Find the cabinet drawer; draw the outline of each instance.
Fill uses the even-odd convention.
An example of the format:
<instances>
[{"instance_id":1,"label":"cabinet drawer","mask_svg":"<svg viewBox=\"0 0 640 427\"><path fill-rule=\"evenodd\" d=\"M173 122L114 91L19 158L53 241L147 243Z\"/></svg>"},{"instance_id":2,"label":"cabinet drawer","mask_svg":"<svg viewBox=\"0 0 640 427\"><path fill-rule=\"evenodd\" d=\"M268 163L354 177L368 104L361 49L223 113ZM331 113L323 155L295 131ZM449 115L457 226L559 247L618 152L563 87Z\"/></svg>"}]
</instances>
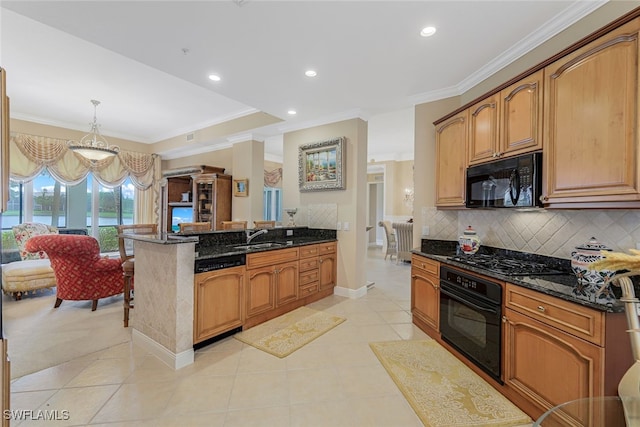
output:
<instances>
[{"instance_id":1,"label":"cabinet drawer","mask_svg":"<svg viewBox=\"0 0 640 427\"><path fill-rule=\"evenodd\" d=\"M311 258L307 259L301 259L299 262L299 271L301 272L314 269L317 269L318 265L318 259L316 258Z\"/></svg>"},{"instance_id":2,"label":"cabinet drawer","mask_svg":"<svg viewBox=\"0 0 640 427\"><path fill-rule=\"evenodd\" d=\"M532 290L507 283L505 305L509 308L573 335L591 342L600 346L604 346L604 313Z\"/></svg>"},{"instance_id":3,"label":"cabinet drawer","mask_svg":"<svg viewBox=\"0 0 640 427\"><path fill-rule=\"evenodd\" d=\"M329 243L317 244L318 250L318 254L321 255L332 253L335 253L337 249L337 243L335 242L331 242Z\"/></svg>"},{"instance_id":4,"label":"cabinet drawer","mask_svg":"<svg viewBox=\"0 0 640 427\"><path fill-rule=\"evenodd\" d=\"M305 296L317 293L318 291L318 283L317 281L310 283L309 283L299 287L299 298L305 297Z\"/></svg>"},{"instance_id":5,"label":"cabinet drawer","mask_svg":"<svg viewBox=\"0 0 640 427\"><path fill-rule=\"evenodd\" d=\"M299 253L298 248L290 248L284 249L273 250L251 254L248 254L246 258L246 266L247 270L272 265L293 261L297 261L299 257Z\"/></svg>"},{"instance_id":6,"label":"cabinet drawer","mask_svg":"<svg viewBox=\"0 0 640 427\"><path fill-rule=\"evenodd\" d=\"M423 257L415 255L412 255L412 267L423 271L427 273L435 276L439 278L439 269L440 263L436 261Z\"/></svg>"},{"instance_id":7,"label":"cabinet drawer","mask_svg":"<svg viewBox=\"0 0 640 427\"><path fill-rule=\"evenodd\" d=\"M316 245L309 245L307 246L303 246L299 248L299 255L300 259L312 257L314 257L318 255L318 246Z\"/></svg>"},{"instance_id":8,"label":"cabinet drawer","mask_svg":"<svg viewBox=\"0 0 640 427\"><path fill-rule=\"evenodd\" d=\"M301 285L315 281L317 281L319 277L319 274L318 269L314 269L316 270L310 270L305 272L301 272L299 276L299 282Z\"/></svg>"}]
</instances>

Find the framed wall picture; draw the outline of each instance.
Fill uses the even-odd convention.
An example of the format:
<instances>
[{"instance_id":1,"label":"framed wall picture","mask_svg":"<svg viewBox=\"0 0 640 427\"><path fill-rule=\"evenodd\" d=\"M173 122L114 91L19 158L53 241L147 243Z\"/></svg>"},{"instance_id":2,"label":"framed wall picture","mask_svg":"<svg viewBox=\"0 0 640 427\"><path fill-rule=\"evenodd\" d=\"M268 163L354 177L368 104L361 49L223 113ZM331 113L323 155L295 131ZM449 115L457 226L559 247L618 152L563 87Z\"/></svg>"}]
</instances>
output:
<instances>
[{"instance_id":1,"label":"framed wall picture","mask_svg":"<svg viewBox=\"0 0 640 427\"><path fill-rule=\"evenodd\" d=\"M300 192L335 190L343 190L347 187L345 178L346 174L345 167L345 137L340 137L330 140L307 144L299 146L299 188Z\"/></svg>"},{"instance_id":2,"label":"framed wall picture","mask_svg":"<svg viewBox=\"0 0 640 427\"><path fill-rule=\"evenodd\" d=\"M234 196L239 197L248 197L248 179L235 179L233 180L234 184Z\"/></svg>"}]
</instances>

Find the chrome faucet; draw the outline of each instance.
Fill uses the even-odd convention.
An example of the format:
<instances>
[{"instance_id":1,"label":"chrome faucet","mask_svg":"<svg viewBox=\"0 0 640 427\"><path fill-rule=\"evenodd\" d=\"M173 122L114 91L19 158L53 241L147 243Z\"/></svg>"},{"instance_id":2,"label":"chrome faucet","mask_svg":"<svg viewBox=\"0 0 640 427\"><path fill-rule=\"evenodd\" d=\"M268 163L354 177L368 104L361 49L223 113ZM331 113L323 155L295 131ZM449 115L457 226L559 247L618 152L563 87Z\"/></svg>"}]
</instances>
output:
<instances>
[{"instance_id":1,"label":"chrome faucet","mask_svg":"<svg viewBox=\"0 0 640 427\"><path fill-rule=\"evenodd\" d=\"M248 244L256 237L262 234L268 233L268 229L261 229L251 234L251 230L247 230L246 233L247 235L246 244Z\"/></svg>"}]
</instances>

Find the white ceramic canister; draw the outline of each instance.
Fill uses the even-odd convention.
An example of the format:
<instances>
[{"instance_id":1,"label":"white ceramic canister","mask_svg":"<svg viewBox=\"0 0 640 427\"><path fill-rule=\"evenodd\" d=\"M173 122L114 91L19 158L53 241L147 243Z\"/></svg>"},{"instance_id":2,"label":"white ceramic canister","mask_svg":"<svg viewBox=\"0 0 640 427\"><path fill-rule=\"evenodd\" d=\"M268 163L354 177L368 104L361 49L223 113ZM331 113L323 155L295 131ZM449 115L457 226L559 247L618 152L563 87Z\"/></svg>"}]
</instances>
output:
<instances>
[{"instance_id":1,"label":"white ceramic canister","mask_svg":"<svg viewBox=\"0 0 640 427\"><path fill-rule=\"evenodd\" d=\"M602 284L608 279L614 275L616 271L606 270L594 270L589 267L590 264L603 258L601 251L610 251L612 250L603 244L599 243L595 237L591 237L589 241L579 246L574 247L576 250L571 253L571 266L572 270L579 280L590 283L597 284Z\"/></svg>"},{"instance_id":2,"label":"white ceramic canister","mask_svg":"<svg viewBox=\"0 0 640 427\"><path fill-rule=\"evenodd\" d=\"M464 230L463 235L460 236L458 240L460 249L464 254L470 255L475 254L478 250L480 246L480 240L475 231L471 226L468 226L466 230Z\"/></svg>"}]
</instances>

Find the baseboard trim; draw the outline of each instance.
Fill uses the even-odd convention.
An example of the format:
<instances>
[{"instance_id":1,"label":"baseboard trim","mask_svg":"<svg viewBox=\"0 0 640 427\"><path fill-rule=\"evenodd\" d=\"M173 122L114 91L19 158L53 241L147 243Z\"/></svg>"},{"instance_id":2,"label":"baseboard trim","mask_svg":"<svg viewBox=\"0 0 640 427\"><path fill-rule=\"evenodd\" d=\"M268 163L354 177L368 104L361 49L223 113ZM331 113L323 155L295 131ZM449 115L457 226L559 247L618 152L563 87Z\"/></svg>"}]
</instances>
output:
<instances>
[{"instance_id":1,"label":"baseboard trim","mask_svg":"<svg viewBox=\"0 0 640 427\"><path fill-rule=\"evenodd\" d=\"M143 348L158 358L168 366L176 370L194 363L194 350L190 349L177 354L172 352L154 340L135 329L132 329L132 342L137 345Z\"/></svg>"},{"instance_id":2,"label":"baseboard trim","mask_svg":"<svg viewBox=\"0 0 640 427\"><path fill-rule=\"evenodd\" d=\"M356 299L365 296L367 293L367 288L368 290L367 284L357 289L346 288L338 286L334 287L334 294L340 296L347 297L352 299Z\"/></svg>"}]
</instances>

